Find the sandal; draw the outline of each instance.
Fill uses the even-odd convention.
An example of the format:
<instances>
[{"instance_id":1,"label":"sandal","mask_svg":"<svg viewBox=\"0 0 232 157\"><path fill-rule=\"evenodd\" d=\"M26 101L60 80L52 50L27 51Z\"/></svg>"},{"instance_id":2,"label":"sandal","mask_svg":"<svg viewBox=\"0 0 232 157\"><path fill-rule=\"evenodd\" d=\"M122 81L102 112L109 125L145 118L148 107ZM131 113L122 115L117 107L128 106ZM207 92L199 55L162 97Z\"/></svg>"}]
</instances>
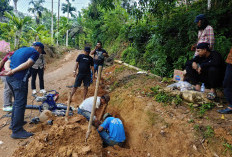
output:
<instances>
[{"instance_id":1,"label":"sandal","mask_svg":"<svg viewBox=\"0 0 232 157\"><path fill-rule=\"evenodd\" d=\"M207 98L210 100L214 100L216 97L216 93L209 92L207 95Z\"/></svg>"}]
</instances>

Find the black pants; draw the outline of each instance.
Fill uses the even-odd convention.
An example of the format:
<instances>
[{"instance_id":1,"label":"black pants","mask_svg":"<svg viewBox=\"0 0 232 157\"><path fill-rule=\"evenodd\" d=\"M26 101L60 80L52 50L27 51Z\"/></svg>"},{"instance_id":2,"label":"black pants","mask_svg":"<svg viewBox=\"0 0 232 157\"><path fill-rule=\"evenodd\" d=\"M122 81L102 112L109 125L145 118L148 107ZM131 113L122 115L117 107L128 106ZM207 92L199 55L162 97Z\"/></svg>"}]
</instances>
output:
<instances>
[{"instance_id":1,"label":"black pants","mask_svg":"<svg viewBox=\"0 0 232 157\"><path fill-rule=\"evenodd\" d=\"M224 93L227 100L229 104L229 107L232 107L232 64L227 64L227 66L224 80L223 85L224 89Z\"/></svg>"},{"instance_id":2,"label":"black pants","mask_svg":"<svg viewBox=\"0 0 232 157\"><path fill-rule=\"evenodd\" d=\"M40 89L44 89L44 68L40 69L41 68L37 69L31 68L31 74L32 78L31 83L31 87L32 89L36 89L36 79L38 73L39 79Z\"/></svg>"},{"instance_id":3,"label":"black pants","mask_svg":"<svg viewBox=\"0 0 232 157\"><path fill-rule=\"evenodd\" d=\"M200 74L197 74L199 73L195 70L191 68L193 67L187 66L186 69L187 72L186 77L187 78L186 81L188 81L194 85L202 83L204 83L207 88L216 88L221 86L222 85L223 77L224 73L223 75L222 72L223 70L217 67L210 67L203 70L202 70Z\"/></svg>"}]
</instances>

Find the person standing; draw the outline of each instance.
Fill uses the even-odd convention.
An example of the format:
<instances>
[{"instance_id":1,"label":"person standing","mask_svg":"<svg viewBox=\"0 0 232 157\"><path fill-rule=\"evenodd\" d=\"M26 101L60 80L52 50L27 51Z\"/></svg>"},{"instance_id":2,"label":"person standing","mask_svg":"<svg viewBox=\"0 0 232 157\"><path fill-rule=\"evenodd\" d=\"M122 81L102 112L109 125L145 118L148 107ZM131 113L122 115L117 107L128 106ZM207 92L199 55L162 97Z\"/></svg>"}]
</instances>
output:
<instances>
[{"instance_id":1,"label":"person standing","mask_svg":"<svg viewBox=\"0 0 232 157\"><path fill-rule=\"evenodd\" d=\"M74 86L71 93L71 98L75 93L77 89L77 88L81 86L82 82L84 83L84 90L83 99L84 101L86 97L88 92L88 87L90 86L91 82L91 73L90 69L92 69L92 74L94 70L93 65L93 59L89 54L91 50L90 51L90 47L85 47L84 52L84 54L81 54L77 57L76 62L73 73L76 78L75 81ZM77 72L77 68L78 70L78 75Z\"/></svg>"},{"instance_id":2,"label":"person standing","mask_svg":"<svg viewBox=\"0 0 232 157\"><path fill-rule=\"evenodd\" d=\"M10 87L13 92L14 97L14 101L11 120L11 124L12 132L11 137L15 139L25 139L31 136L33 136L33 134L26 131L23 127L24 123L24 119L25 109L27 104L28 84L28 80L30 76L30 72L29 68L34 64L39 57L39 54L45 54L44 48L43 44L39 42L35 42L32 47L24 47L17 50L12 56L5 64L5 72L4 74L9 77L7 77L7 81Z\"/></svg>"},{"instance_id":3,"label":"person standing","mask_svg":"<svg viewBox=\"0 0 232 157\"><path fill-rule=\"evenodd\" d=\"M194 47L193 50L197 48L195 47L200 43L208 43L209 45L209 49L212 51L214 47L215 42L214 31L212 27L213 26L210 26L208 21L205 15L204 14L200 14L197 16L196 17L194 22L197 24L198 30L198 38L197 42ZM199 55L198 54L197 50L196 52L195 50L195 56Z\"/></svg>"},{"instance_id":4,"label":"person standing","mask_svg":"<svg viewBox=\"0 0 232 157\"><path fill-rule=\"evenodd\" d=\"M4 84L4 88L3 99L4 102L3 107L3 111L10 112L12 111L12 102L13 94L6 80L6 76L1 76L1 79ZM4 70L4 65L8 59L12 56L14 52L10 52L8 53L7 53L5 57L1 60L0 67L2 73L5 69Z\"/></svg>"},{"instance_id":5,"label":"person standing","mask_svg":"<svg viewBox=\"0 0 232 157\"><path fill-rule=\"evenodd\" d=\"M94 75L98 70L98 66L103 66L104 64L104 58L107 57L108 57L108 53L102 48L102 43L99 41L98 41L96 46L94 50L92 51L91 51L90 55L94 55Z\"/></svg>"},{"instance_id":6,"label":"person standing","mask_svg":"<svg viewBox=\"0 0 232 157\"><path fill-rule=\"evenodd\" d=\"M224 114L232 114L232 47L229 54L230 55L228 55L226 60L227 66L224 79L223 84L224 90L224 94L226 98L229 105L226 109L220 110L218 110L219 113Z\"/></svg>"},{"instance_id":7,"label":"person standing","mask_svg":"<svg viewBox=\"0 0 232 157\"><path fill-rule=\"evenodd\" d=\"M37 93L36 88L36 79L38 73L40 88L40 93L41 93L45 94L46 92L46 90L44 88L44 76L45 64L44 55L42 54L40 54L38 59L32 67L31 70L31 75L32 77L31 82L32 94L36 94Z\"/></svg>"}]
</instances>

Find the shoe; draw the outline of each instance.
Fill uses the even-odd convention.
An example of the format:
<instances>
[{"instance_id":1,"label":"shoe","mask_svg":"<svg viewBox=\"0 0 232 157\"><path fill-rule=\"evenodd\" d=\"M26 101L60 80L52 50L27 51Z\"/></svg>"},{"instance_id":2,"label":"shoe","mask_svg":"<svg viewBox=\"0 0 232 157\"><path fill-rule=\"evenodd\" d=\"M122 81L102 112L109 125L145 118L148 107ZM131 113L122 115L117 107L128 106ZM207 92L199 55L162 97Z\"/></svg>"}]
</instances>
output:
<instances>
[{"instance_id":1,"label":"shoe","mask_svg":"<svg viewBox=\"0 0 232 157\"><path fill-rule=\"evenodd\" d=\"M28 137L35 135L32 133L28 132L24 130L20 131L16 132L18 133L13 133L11 134L11 138L16 139L23 139L30 138Z\"/></svg>"},{"instance_id":2,"label":"shoe","mask_svg":"<svg viewBox=\"0 0 232 157\"><path fill-rule=\"evenodd\" d=\"M218 110L216 111L222 114L232 114L232 110L228 108L220 110Z\"/></svg>"},{"instance_id":3,"label":"shoe","mask_svg":"<svg viewBox=\"0 0 232 157\"><path fill-rule=\"evenodd\" d=\"M45 94L46 92L46 90L45 89L41 89L40 92L40 93Z\"/></svg>"},{"instance_id":4,"label":"shoe","mask_svg":"<svg viewBox=\"0 0 232 157\"><path fill-rule=\"evenodd\" d=\"M32 92L33 96L34 95L37 93L36 89L33 89Z\"/></svg>"},{"instance_id":5,"label":"shoe","mask_svg":"<svg viewBox=\"0 0 232 157\"><path fill-rule=\"evenodd\" d=\"M3 111L8 112L12 112L12 106L6 106L8 107L3 107Z\"/></svg>"},{"instance_id":6,"label":"shoe","mask_svg":"<svg viewBox=\"0 0 232 157\"><path fill-rule=\"evenodd\" d=\"M27 121L25 121L24 120L23 125L27 124ZM10 124L9 129L12 130L12 125L11 126Z\"/></svg>"}]
</instances>

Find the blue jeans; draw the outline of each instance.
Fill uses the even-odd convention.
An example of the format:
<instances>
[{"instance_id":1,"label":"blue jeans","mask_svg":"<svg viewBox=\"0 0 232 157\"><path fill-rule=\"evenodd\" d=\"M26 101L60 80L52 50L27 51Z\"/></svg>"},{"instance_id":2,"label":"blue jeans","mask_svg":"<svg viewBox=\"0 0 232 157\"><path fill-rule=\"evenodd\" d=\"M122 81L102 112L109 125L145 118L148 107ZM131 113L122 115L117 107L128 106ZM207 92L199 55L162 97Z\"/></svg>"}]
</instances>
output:
<instances>
[{"instance_id":1,"label":"blue jeans","mask_svg":"<svg viewBox=\"0 0 232 157\"><path fill-rule=\"evenodd\" d=\"M113 146L120 143L121 142L118 142L111 140L109 134L104 130L100 131L102 132L98 131L98 132L100 135L103 141L103 145Z\"/></svg>"},{"instance_id":2,"label":"blue jeans","mask_svg":"<svg viewBox=\"0 0 232 157\"><path fill-rule=\"evenodd\" d=\"M227 64L227 66L226 70L223 84L224 90L224 94L229 104L229 108L230 106L232 109L232 64Z\"/></svg>"},{"instance_id":3,"label":"blue jeans","mask_svg":"<svg viewBox=\"0 0 232 157\"><path fill-rule=\"evenodd\" d=\"M98 72L98 67L101 66L103 67L103 65L94 64L94 73Z\"/></svg>"},{"instance_id":4,"label":"blue jeans","mask_svg":"<svg viewBox=\"0 0 232 157\"><path fill-rule=\"evenodd\" d=\"M19 131L23 130L23 124L24 120L25 108L27 104L28 85L28 81L19 80L13 77L7 77L7 81L10 87L13 92L14 97L14 101L13 105L11 121L12 129L13 133L17 133Z\"/></svg>"},{"instance_id":5,"label":"blue jeans","mask_svg":"<svg viewBox=\"0 0 232 157\"><path fill-rule=\"evenodd\" d=\"M89 111L83 110L79 108L78 107L78 112L77 113L84 116L89 122L91 114Z\"/></svg>"}]
</instances>

